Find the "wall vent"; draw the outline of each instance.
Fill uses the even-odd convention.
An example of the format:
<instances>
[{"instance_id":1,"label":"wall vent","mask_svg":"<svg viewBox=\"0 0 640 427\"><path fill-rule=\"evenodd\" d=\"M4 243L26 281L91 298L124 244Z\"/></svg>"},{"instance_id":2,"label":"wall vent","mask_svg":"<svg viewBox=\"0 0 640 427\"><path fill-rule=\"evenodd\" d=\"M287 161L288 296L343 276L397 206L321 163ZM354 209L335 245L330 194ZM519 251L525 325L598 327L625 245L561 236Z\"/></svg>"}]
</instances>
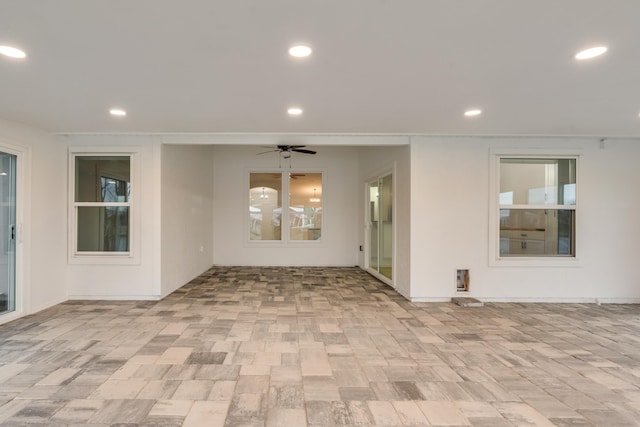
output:
<instances>
[{"instance_id":1,"label":"wall vent","mask_svg":"<svg viewBox=\"0 0 640 427\"><path fill-rule=\"evenodd\" d=\"M470 276L469 269L458 269L456 275L456 292L469 292Z\"/></svg>"}]
</instances>

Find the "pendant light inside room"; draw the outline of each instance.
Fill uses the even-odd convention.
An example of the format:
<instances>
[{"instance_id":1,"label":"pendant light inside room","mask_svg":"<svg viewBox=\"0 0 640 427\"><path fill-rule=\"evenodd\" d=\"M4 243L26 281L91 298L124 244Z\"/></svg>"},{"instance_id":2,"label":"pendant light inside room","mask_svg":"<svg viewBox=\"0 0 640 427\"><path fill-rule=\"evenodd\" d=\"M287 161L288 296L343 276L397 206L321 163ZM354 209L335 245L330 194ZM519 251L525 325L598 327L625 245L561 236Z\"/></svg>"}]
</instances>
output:
<instances>
[{"instance_id":1,"label":"pendant light inside room","mask_svg":"<svg viewBox=\"0 0 640 427\"><path fill-rule=\"evenodd\" d=\"M321 199L317 197L316 193L316 189L315 188L313 189L314 195L308 200L312 203L318 203L322 200Z\"/></svg>"}]
</instances>

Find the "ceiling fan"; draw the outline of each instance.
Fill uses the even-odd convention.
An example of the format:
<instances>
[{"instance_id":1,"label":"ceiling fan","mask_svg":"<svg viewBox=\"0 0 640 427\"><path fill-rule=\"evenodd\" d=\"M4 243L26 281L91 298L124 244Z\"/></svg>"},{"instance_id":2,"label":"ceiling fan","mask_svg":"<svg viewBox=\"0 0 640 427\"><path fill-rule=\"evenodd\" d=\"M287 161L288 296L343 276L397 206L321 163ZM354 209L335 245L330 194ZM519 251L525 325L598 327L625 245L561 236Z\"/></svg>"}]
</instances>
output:
<instances>
[{"instance_id":1,"label":"ceiling fan","mask_svg":"<svg viewBox=\"0 0 640 427\"><path fill-rule=\"evenodd\" d=\"M290 158L293 152L299 153L310 154L316 154L316 151L304 149L305 145L276 145L274 149L267 151L259 153L257 154L264 154L272 152L280 152L283 158L287 159ZM269 146L264 148L270 148Z\"/></svg>"},{"instance_id":2,"label":"ceiling fan","mask_svg":"<svg viewBox=\"0 0 640 427\"><path fill-rule=\"evenodd\" d=\"M295 180L301 177L305 177L307 175L303 173L289 173L289 176L290 178ZM281 175L282 176L279 172L278 174L274 174L273 173L272 178L276 179L280 179Z\"/></svg>"}]
</instances>

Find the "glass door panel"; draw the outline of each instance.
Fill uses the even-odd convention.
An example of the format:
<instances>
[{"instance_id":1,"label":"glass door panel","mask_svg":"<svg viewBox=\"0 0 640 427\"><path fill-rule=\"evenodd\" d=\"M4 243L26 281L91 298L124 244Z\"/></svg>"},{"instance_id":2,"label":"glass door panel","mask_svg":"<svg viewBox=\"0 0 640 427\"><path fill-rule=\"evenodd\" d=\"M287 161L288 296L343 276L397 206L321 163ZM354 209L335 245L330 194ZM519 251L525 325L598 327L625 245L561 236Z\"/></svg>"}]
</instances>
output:
<instances>
[{"instance_id":1,"label":"glass door panel","mask_svg":"<svg viewBox=\"0 0 640 427\"><path fill-rule=\"evenodd\" d=\"M0 152L0 314L15 311L16 293L15 285L16 223L16 156L9 154Z\"/></svg>"},{"instance_id":2,"label":"glass door panel","mask_svg":"<svg viewBox=\"0 0 640 427\"><path fill-rule=\"evenodd\" d=\"M380 211L379 216L381 220L380 225L379 251L380 255L379 262L379 272L387 278L392 279L392 263L393 243L392 210L393 206L392 191L392 175L387 175L380 180Z\"/></svg>"},{"instance_id":3,"label":"glass door panel","mask_svg":"<svg viewBox=\"0 0 640 427\"><path fill-rule=\"evenodd\" d=\"M369 249L368 268L374 272L390 280L393 280L393 224L392 220L393 208L393 188L392 175L390 174L369 183L369 192L368 196L369 204Z\"/></svg>"},{"instance_id":4,"label":"glass door panel","mask_svg":"<svg viewBox=\"0 0 640 427\"><path fill-rule=\"evenodd\" d=\"M369 268L378 271L379 269L379 261L378 263L379 255L378 251L379 229L379 202L378 204L379 192L378 181L370 182L369 190L370 220L369 253Z\"/></svg>"}]
</instances>

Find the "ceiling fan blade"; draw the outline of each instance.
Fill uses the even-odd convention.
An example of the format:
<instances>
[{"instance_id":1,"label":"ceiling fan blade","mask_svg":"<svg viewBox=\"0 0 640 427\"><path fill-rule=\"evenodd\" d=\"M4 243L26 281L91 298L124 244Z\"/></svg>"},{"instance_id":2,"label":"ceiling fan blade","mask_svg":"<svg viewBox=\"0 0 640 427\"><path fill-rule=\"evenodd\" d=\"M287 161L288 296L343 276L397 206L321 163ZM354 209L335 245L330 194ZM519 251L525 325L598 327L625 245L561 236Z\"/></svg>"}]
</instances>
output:
<instances>
[{"instance_id":1,"label":"ceiling fan blade","mask_svg":"<svg viewBox=\"0 0 640 427\"><path fill-rule=\"evenodd\" d=\"M292 148L292 151L300 153L311 154L316 154L316 151L304 149L294 148Z\"/></svg>"},{"instance_id":2,"label":"ceiling fan blade","mask_svg":"<svg viewBox=\"0 0 640 427\"><path fill-rule=\"evenodd\" d=\"M292 151L292 150L305 147L305 145L276 145L276 148L280 150L281 151Z\"/></svg>"},{"instance_id":3,"label":"ceiling fan blade","mask_svg":"<svg viewBox=\"0 0 640 427\"><path fill-rule=\"evenodd\" d=\"M278 152L282 150L276 149L275 150L271 150L258 153L256 154L258 155L274 152Z\"/></svg>"}]
</instances>

